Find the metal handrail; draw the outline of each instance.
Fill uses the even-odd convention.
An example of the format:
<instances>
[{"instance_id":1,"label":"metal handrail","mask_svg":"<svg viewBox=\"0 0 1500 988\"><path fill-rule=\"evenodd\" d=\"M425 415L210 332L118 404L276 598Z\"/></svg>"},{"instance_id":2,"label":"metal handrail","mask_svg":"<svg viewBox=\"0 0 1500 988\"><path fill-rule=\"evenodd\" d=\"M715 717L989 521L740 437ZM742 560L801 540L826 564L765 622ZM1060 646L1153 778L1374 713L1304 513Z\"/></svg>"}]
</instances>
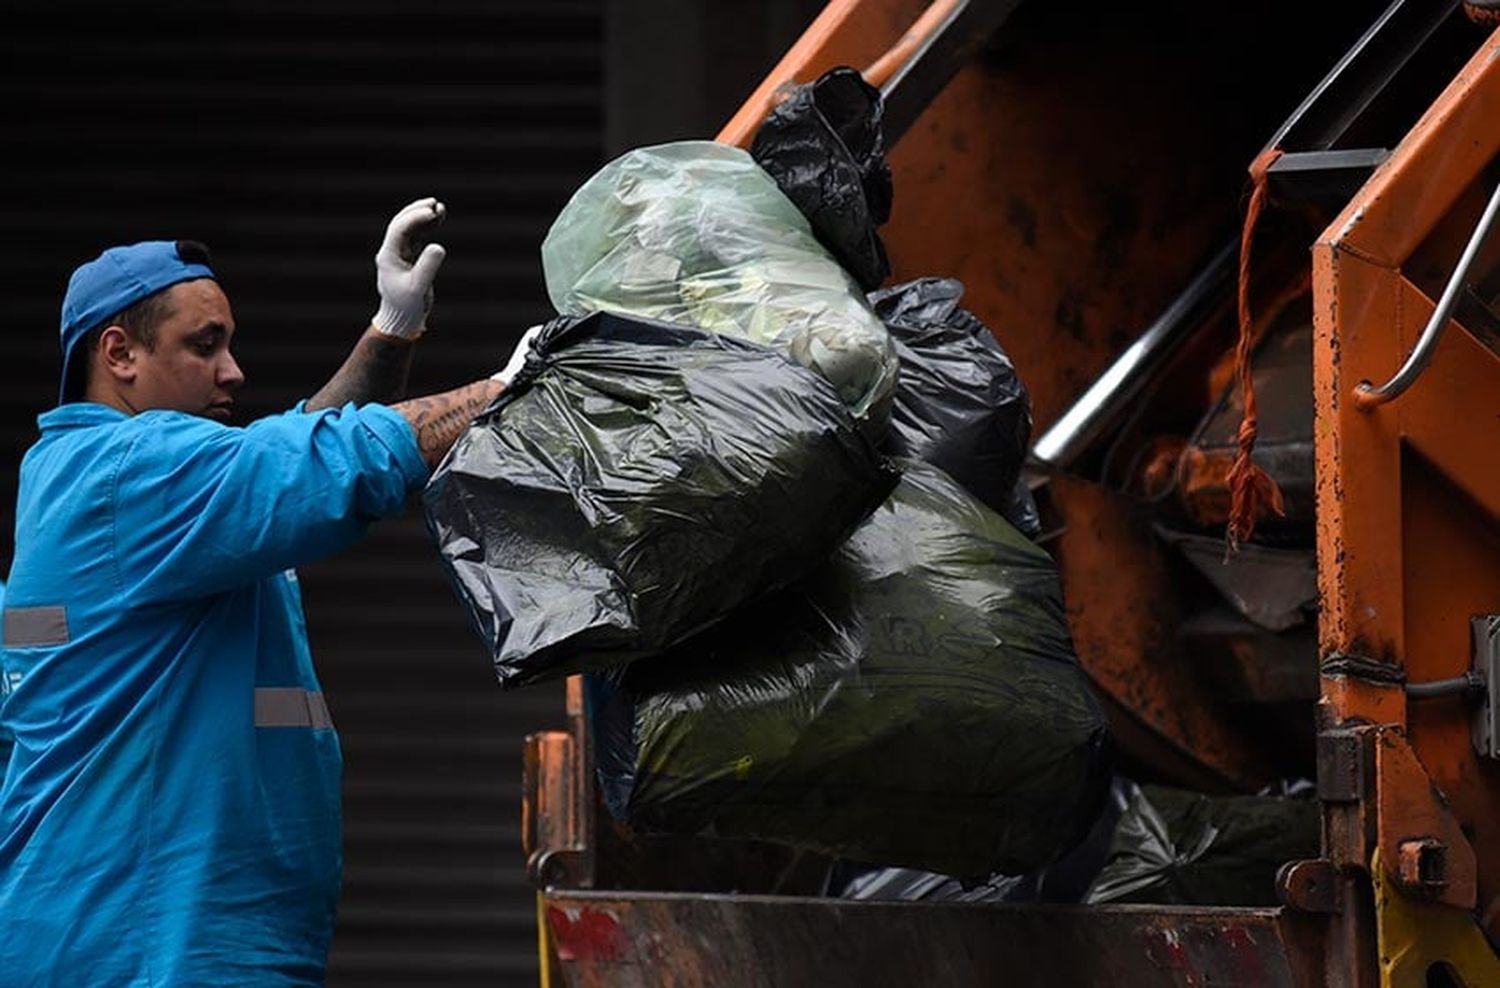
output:
<instances>
[{"instance_id":1,"label":"metal handrail","mask_svg":"<svg viewBox=\"0 0 1500 988\"><path fill-rule=\"evenodd\" d=\"M967 7L969 0L933 0L913 24L880 58L863 70L862 74L869 84L884 90L892 79L921 57L937 35Z\"/></svg>"},{"instance_id":2,"label":"metal handrail","mask_svg":"<svg viewBox=\"0 0 1500 988\"><path fill-rule=\"evenodd\" d=\"M1361 381L1354 390L1356 405L1365 410L1390 401L1406 391L1429 365L1438 343L1446 329L1452 312L1467 281L1468 274L1500 210L1500 186L1497 186L1470 238L1431 317L1407 360L1387 383L1376 389L1368 380Z\"/></svg>"},{"instance_id":3,"label":"metal handrail","mask_svg":"<svg viewBox=\"0 0 1500 988\"><path fill-rule=\"evenodd\" d=\"M1203 319L1206 312L1232 290L1238 239L1227 240L1188 285L1127 349L1117 356L1105 370L1034 443L1030 461L1042 472L1067 470L1116 422L1176 352L1179 345Z\"/></svg>"}]
</instances>

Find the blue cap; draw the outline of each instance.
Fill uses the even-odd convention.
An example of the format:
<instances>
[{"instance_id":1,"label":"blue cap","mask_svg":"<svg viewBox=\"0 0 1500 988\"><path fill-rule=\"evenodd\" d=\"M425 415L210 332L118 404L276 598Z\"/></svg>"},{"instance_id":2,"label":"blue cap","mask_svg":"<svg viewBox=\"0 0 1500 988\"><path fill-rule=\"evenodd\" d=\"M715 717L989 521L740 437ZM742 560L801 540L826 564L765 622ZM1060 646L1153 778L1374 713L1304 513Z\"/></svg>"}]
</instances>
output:
<instances>
[{"instance_id":1,"label":"blue cap","mask_svg":"<svg viewBox=\"0 0 1500 988\"><path fill-rule=\"evenodd\" d=\"M147 297L180 282L216 276L207 264L182 259L177 241L148 241L105 250L99 257L78 267L71 276L61 310L60 339L63 355L63 368L59 394L60 403L69 399L66 391L77 345L91 331L104 324L106 320Z\"/></svg>"}]
</instances>

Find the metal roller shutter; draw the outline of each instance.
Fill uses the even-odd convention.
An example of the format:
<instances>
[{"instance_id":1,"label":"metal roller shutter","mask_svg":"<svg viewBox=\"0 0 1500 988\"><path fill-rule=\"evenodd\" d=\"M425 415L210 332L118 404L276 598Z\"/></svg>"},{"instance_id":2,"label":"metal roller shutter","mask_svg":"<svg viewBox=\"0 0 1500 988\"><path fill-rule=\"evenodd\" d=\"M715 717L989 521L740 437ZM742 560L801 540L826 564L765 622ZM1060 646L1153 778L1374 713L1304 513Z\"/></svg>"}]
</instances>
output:
<instances>
[{"instance_id":1,"label":"metal roller shutter","mask_svg":"<svg viewBox=\"0 0 1500 988\"><path fill-rule=\"evenodd\" d=\"M106 245L153 237L192 237L209 243L240 323L237 352L249 378L242 400L245 419L281 409L317 388L357 337L375 306L371 260L387 218L410 198L433 193L451 206L436 313L413 375L413 392L446 388L493 372L524 327L549 315L536 251L547 225L570 191L600 163L604 5L599 0L245 1L214 4L104 5L30 2L10 5L3 41L3 237L0 242L8 330L0 337L0 506L8 561L16 467L35 434L34 416L55 401L57 311L70 269ZM522 874L518 835L520 738L561 718L560 692L546 688L502 695L437 566L419 512L381 526L357 550L304 571L303 586L318 664L345 747L346 877L330 972L331 985L535 984L534 902Z\"/></svg>"}]
</instances>

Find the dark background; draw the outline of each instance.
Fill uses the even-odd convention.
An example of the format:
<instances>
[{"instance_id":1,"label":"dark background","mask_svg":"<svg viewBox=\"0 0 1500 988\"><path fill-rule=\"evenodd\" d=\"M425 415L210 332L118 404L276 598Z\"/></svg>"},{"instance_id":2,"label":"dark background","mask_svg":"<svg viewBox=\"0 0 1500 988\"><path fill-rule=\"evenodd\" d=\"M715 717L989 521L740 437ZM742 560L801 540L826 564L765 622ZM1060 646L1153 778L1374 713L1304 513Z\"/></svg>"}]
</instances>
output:
<instances>
[{"instance_id":1,"label":"dark background","mask_svg":"<svg viewBox=\"0 0 1500 988\"><path fill-rule=\"evenodd\" d=\"M207 3L8 3L0 54L0 170L0 270L5 318L0 350L0 568L9 569L17 467L36 434L34 417L56 402L58 309L70 270L108 246L156 237L206 241L237 318L236 353L247 375L240 421L283 409L315 390L338 364L376 308L372 260L388 218L404 203L430 193L449 204L436 307L412 377L414 392L443 389L490 374L502 364L521 329L549 315L537 250L555 211L612 150L663 139L712 136L822 4L805 2L538 0L318 0ZM439 569L418 510L377 527L359 548L302 573L314 651L345 750L346 885L329 973L331 985L536 984L535 905L523 877L519 840L521 738L563 720L559 688L502 694Z\"/></svg>"}]
</instances>

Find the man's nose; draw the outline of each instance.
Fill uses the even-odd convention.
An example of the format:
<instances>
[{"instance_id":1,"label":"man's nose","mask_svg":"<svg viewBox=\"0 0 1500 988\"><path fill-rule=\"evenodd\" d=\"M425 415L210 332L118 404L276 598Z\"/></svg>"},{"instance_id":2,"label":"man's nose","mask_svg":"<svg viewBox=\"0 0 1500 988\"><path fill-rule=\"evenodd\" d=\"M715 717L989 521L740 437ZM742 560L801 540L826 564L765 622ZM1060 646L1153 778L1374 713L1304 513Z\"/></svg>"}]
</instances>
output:
<instances>
[{"instance_id":1,"label":"man's nose","mask_svg":"<svg viewBox=\"0 0 1500 988\"><path fill-rule=\"evenodd\" d=\"M244 383L245 377L243 372L232 354L226 350L219 367L217 382L221 387L227 390L236 390Z\"/></svg>"}]
</instances>

